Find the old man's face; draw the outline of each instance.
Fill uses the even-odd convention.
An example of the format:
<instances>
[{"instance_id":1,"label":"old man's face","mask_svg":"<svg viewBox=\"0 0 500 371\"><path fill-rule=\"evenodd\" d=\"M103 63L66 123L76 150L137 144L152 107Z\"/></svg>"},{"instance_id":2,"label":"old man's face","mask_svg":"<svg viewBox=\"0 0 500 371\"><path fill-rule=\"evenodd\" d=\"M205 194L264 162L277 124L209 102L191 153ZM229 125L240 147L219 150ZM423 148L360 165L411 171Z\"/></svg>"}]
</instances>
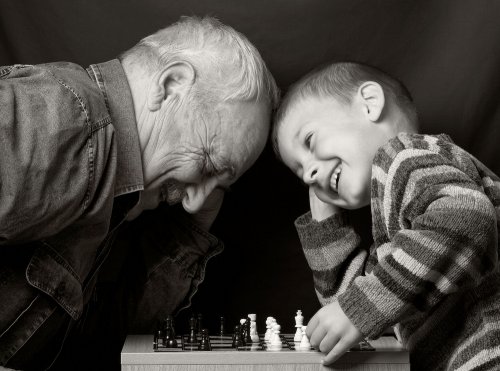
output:
<instances>
[{"instance_id":1,"label":"old man's face","mask_svg":"<svg viewBox=\"0 0 500 371\"><path fill-rule=\"evenodd\" d=\"M169 133L171 137L169 148L163 155L157 156L158 161L154 165L166 169L163 173L147 185L141 197L141 209L155 209L161 201L165 201L171 204L182 202L184 209L190 213L196 213L203 205L206 199L215 188L227 188L237 180L255 161L265 146L269 129L270 112L268 104L263 102L241 102L224 102L212 107L202 105L193 110L193 105L185 105L175 112L176 129ZM137 216L132 214L129 219Z\"/></svg>"}]
</instances>

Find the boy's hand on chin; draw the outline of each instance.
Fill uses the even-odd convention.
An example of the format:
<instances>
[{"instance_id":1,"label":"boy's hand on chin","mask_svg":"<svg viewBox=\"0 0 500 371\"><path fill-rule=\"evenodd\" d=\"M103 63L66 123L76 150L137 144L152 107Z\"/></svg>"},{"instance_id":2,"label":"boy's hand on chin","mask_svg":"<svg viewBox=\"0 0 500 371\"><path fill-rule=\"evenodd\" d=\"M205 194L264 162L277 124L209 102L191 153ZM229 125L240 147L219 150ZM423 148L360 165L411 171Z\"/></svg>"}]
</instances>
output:
<instances>
[{"instance_id":1,"label":"boy's hand on chin","mask_svg":"<svg viewBox=\"0 0 500 371\"><path fill-rule=\"evenodd\" d=\"M340 207L325 202L319 199L314 191L313 187L309 187L309 197L311 213L313 219L317 221L321 221L335 214L340 213Z\"/></svg>"},{"instance_id":2,"label":"boy's hand on chin","mask_svg":"<svg viewBox=\"0 0 500 371\"><path fill-rule=\"evenodd\" d=\"M334 362L354 345L363 339L363 335L352 323L340 307L337 301L323 307L312 317L307 326L306 333L312 346L318 349L323 353L327 354L323 360L323 364L328 365Z\"/></svg>"}]
</instances>

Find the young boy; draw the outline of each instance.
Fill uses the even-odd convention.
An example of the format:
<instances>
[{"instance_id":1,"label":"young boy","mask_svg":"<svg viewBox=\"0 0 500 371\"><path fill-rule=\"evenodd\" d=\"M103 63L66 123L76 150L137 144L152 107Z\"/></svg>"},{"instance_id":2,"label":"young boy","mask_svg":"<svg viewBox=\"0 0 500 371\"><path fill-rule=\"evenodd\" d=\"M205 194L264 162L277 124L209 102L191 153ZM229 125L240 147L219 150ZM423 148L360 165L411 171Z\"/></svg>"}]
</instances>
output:
<instances>
[{"instance_id":1,"label":"young boy","mask_svg":"<svg viewBox=\"0 0 500 371\"><path fill-rule=\"evenodd\" d=\"M308 186L311 211L297 219L296 226L308 263L312 269L317 295L324 306L308 322L307 331L311 344L327 354L323 362L329 365L363 337L376 337L392 325L411 355L412 370L500 370L500 275L498 265L498 236L500 208L500 179L471 155L457 146L445 135L432 136L417 134L417 114L408 91L400 82L375 68L357 63L336 63L311 73L295 84L285 97L275 119L273 142L279 158ZM347 210L357 209L371 204L373 244L369 249L360 245L360 239L348 224Z\"/></svg>"}]
</instances>

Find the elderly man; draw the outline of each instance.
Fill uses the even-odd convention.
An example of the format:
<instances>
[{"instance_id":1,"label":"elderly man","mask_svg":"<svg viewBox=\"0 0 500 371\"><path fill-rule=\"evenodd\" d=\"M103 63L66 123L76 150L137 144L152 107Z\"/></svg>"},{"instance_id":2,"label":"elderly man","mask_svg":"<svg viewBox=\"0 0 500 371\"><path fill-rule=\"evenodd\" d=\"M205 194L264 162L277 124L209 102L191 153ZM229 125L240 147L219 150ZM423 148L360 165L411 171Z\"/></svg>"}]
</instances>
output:
<instances>
[{"instance_id":1,"label":"elderly man","mask_svg":"<svg viewBox=\"0 0 500 371\"><path fill-rule=\"evenodd\" d=\"M60 353L63 360L90 345L103 328L113 337L101 341L114 343L113 335L121 340L128 328L150 329L157 320L186 304L202 279L207 259L221 250L221 243L207 232L221 205L224 190L253 164L266 143L271 110L276 103L278 92L274 81L257 51L243 35L211 18L184 18L175 24L147 37L116 60L83 68L70 63L54 63L34 66L16 65L0 69L0 238L0 366L27 369L49 368ZM132 238L137 238L137 244L124 248Z\"/></svg>"}]
</instances>

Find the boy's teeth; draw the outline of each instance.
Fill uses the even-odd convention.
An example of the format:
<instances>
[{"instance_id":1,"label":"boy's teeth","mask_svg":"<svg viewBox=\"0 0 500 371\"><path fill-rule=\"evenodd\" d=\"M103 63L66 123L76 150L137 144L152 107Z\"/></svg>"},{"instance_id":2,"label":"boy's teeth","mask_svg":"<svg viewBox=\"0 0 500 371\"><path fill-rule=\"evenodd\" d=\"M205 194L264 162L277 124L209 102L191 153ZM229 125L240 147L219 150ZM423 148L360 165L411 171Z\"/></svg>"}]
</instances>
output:
<instances>
[{"instance_id":1,"label":"boy's teeth","mask_svg":"<svg viewBox=\"0 0 500 371\"><path fill-rule=\"evenodd\" d=\"M338 182L340 174L342 170L342 165L339 165L334 171L332 178L333 183L331 184L332 188L336 191L338 190Z\"/></svg>"}]
</instances>

